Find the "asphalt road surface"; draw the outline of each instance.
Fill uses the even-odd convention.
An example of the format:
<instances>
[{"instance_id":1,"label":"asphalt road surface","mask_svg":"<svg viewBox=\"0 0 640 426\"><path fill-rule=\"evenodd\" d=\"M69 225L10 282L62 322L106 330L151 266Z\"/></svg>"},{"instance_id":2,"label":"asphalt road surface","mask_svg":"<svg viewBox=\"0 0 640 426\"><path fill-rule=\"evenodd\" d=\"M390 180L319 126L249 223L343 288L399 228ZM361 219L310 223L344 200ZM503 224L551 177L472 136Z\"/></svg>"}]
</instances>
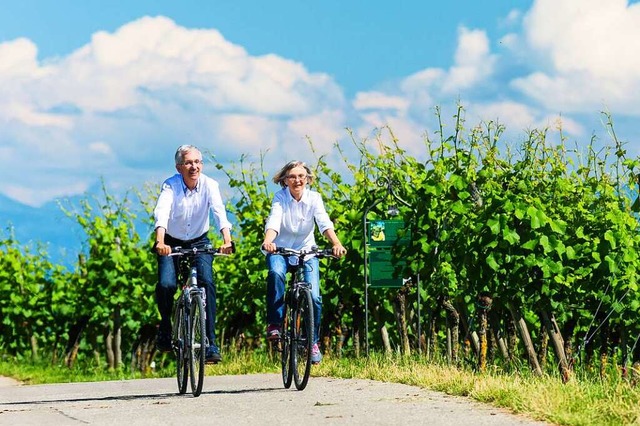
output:
<instances>
[{"instance_id":1,"label":"asphalt road surface","mask_svg":"<svg viewBox=\"0 0 640 426\"><path fill-rule=\"evenodd\" d=\"M284 389L279 374L254 374L235 376L206 376L202 395L195 399L191 394L179 395L175 378L41 385L21 385L5 378L0 378L0 425L128 425L201 425L208 424L240 426L245 425L466 425L482 426L515 425L540 425L544 424L469 400L406 385L363 380L312 377L305 391Z\"/></svg>"}]
</instances>

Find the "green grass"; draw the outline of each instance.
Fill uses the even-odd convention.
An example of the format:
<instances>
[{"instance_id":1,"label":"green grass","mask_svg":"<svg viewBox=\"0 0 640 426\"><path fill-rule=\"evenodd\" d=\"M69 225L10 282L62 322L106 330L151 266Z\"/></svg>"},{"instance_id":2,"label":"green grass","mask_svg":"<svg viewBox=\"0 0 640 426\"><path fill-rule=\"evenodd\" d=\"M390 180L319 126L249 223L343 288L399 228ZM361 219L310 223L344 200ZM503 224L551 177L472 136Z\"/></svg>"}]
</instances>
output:
<instances>
[{"instance_id":1,"label":"green grass","mask_svg":"<svg viewBox=\"0 0 640 426\"><path fill-rule=\"evenodd\" d=\"M402 383L470 398L539 420L562 425L628 425L640 423L640 390L614 374L608 380L602 381L584 373L577 373L569 383L563 384L557 376L550 374L540 377L533 377L525 367L513 374L496 370L481 374L462 368L454 368L441 363L428 362L422 357L383 356L373 353L369 358L333 358L326 356L321 365L313 367L312 376L371 379L380 381ZM146 377L169 377L174 375L170 354L157 358L157 362L162 368L144 376L122 371L108 372L103 368L90 365L70 369L41 362L30 362L7 359L0 361L0 375L12 377L27 383L46 383L82 381L116 380ZM207 366L207 375L229 375L259 373L279 373L279 361L263 352L233 352L225 351L223 363L213 366Z\"/></svg>"}]
</instances>

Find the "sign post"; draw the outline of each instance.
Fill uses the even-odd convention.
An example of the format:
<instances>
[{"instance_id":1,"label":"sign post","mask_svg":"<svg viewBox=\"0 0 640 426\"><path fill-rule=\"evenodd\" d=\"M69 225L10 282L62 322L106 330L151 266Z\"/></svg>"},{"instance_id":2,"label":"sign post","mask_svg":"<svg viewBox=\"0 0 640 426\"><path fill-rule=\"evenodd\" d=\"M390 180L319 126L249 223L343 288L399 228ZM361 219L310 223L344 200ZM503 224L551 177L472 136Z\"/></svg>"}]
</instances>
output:
<instances>
[{"instance_id":1,"label":"sign post","mask_svg":"<svg viewBox=\"0 0 640 426\"><path fill-rule=\"evenodd\" d=\"M406 264L402 259L394 259L394 252L398 246L407 245L411 242L411 233L405 221L396 219L392 220L373 220L369 221L367 217L370 210L383 200L378 198L365 210L363 222L365 247L364 254L365 298L365 320L366 354L369 355L369 288L400 288L409 280L402 277L401 272ZM377 180L377 186L386 186L387 194L407 207L412 207L394 193L391 180L384 178ZM417 275L417 324L418 338L421 334L420 315L420 279ZM387 211L388 216L396 216L399 212L395 203Z\"/></svg>"}]
</instances>

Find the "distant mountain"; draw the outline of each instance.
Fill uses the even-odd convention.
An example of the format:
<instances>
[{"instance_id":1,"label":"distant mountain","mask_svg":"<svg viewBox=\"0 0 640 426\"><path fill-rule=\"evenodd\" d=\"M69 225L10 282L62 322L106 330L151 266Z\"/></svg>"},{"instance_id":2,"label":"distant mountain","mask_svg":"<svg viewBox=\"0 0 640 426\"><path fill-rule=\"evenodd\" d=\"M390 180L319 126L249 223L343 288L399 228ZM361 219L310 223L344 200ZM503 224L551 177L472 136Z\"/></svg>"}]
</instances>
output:
<instances>
[{"instance_id":1,"label":"distant mountain","mask_svg":"<svg viewBox=\"0 0 640 426\"><path fill-rule=\"evenodd\" d=\"M82 242L85 237L82 229L73 219L66 216L55 201L48 203L39 208L36 208L22 204L5 196L0 195L0 235L6 237L12 231L19 244L23 246L30 246L34 248L39 243L43 244L52 262L72 268L82 247Z\"/></svg>"}]
</instances>

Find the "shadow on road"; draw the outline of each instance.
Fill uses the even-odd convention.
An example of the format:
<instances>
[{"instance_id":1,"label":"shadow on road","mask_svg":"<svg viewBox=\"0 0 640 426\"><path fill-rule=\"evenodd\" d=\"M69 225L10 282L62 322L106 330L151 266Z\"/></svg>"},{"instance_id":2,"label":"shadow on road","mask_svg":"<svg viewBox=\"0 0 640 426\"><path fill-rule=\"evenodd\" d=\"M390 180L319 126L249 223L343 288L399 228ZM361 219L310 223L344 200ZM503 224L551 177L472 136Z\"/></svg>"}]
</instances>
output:
<instances>
[{"instance_id":1,"label":"shadow on road","mask_svg":"<svg viewBox=\"0 0 640 426\"><path fill-rule=\"evenodd\" d=\"M115 401L138 400L165 398L178 397L182 398L187 397L192 397L191 393L188 392L183 395L176 393L163 393L153 394L131 395L119 395L96 397L70 398L48 399L24 401L6 402L0 402L0 407L14 405L30 405L58 403L77 402L106 401ZM221 395L244 394L287 390L283 388L267 387L269 388L258 388L231 390L221 390L203 391L200 395Z\"/></svg>"}]
</instances>

